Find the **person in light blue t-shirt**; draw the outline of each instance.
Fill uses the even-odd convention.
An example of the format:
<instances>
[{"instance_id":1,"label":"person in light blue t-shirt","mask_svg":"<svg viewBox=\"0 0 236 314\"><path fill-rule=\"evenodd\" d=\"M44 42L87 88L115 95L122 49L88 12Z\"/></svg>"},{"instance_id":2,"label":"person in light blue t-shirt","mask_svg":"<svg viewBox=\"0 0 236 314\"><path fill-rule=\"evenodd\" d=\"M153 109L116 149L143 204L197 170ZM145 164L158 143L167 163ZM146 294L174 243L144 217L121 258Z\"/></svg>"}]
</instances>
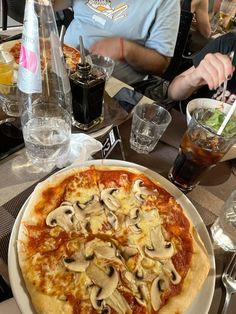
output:
<instances>
[{"instance_id":1,"label":"person in light blue t-shirt","mask_svg":"<svg viewBox=\"0 0 236 314\"><path fill-rule=\"evenodd\" d=\"M142 80L148 74L161 75L166 69L174 52L175 45L178 31L180 12L180 0L150 0L146 1L140 0L79 0L53 0L55 10L60 10L71 5L74 12L74 18L67 30L65 37L65 43L78 48L79 44L79 36L82 35L85 48L94 54L98 54L108 56L114 59L116 63L113 76L129 84Z\"/></svg>"}]
</instances>

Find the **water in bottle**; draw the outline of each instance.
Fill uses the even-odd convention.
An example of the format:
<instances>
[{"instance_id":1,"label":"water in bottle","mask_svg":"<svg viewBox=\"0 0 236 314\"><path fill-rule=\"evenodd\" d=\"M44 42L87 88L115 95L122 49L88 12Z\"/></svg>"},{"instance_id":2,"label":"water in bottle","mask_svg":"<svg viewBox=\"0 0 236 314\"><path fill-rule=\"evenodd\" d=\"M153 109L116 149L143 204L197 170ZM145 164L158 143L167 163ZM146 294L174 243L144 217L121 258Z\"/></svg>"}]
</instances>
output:
<instances>
[{"instance_id":1,"label":"water in bottle","mask_svg":"<svg viewBox=\"0 0 236 314\"><path fill-rule=\"evenodd\" d=\"M67 160L70 146L71 126L71 96L69 79L67 74L60 42L51 1L45 0L27 0L26 2L20 58L17 84L20 91L22 110L21 121L27 156L32 163L45 170L50 169L62 160Z\"/></svg>"}]
</instances>

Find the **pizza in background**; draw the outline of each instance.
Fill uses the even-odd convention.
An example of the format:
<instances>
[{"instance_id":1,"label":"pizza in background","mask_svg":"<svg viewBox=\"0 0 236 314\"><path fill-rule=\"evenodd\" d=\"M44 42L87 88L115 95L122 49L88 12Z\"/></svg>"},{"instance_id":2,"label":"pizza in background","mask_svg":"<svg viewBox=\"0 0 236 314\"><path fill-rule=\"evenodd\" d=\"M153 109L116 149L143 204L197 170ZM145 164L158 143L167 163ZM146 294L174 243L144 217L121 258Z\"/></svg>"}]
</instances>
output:
<instances>
[{"instance_id":1,"label":"pizza in background","mask_svg":"<svg viewBox=\"0 0 236 314\"><path fill-rule=\"evenodd\" d=\"M63 44L63 52L65 59L66 65L71 72L73 72L76 70L76 66L80 61L80 52L76 49L72 47L67 45L68 44ZM18 68L20 53L21 46L21 42L20 40L16 40L16 41L9 42L2 44L4 48L5 49L13 55L15 62L15 68Z\"/></svg>"},{"instance_id":2,"label":"pizza in background","mask_svg":"<svg viewBox=\"0 0 236 314\"><path fill-rule=\"evenodd\" d=\"M120 314L137 313L181 314L188 307L201 287L209 272L209 261L204 246L191 222L175 199L155 180L132 168L105 166L92 166L84 168L75 168L55 175L38 185L33 193L24 213L19 232L18 243L18 254L21 271L30 297L37 313L104 313Z\"/></svg>"}]
</instances>

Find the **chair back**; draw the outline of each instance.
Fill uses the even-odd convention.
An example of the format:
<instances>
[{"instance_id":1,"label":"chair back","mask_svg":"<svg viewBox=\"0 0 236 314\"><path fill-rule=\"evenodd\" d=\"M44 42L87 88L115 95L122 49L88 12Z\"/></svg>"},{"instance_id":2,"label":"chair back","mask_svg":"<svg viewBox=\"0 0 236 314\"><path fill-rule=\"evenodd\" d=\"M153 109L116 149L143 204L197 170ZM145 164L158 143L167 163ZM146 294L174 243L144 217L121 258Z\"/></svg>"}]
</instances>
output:
<instances>
[{"instance_id":1,"label":"chair back","mask_svg":"<svg viewBox=\"0 0 236 314\"><path fill-rule=\"evenodd\" d=\"M189 33L193 17L193 13L191 13L191 0L185 0L181 2L181 10L179 27L176 44L175 47L174 54L168 67L166 71L162 76L165 79L171 81L177 74L181 64L181 61L183 61L183 53L185 49L188 38Z\"/></svg>"},{"instance_id":2,"label":"chair back","mask_svg":"<svg viewBox=\"0 0 236 314\"><path fill-rule=\"evenodd\" d=\"M20 23L23 23L24 13L25 4L25 0L2 0L2 29L5 30L7 29L7 18L8 16Z\"/></svg>"},{"instance_id":3,"label":"chair back","mask_svg":"<svg viewBox=\"0 0 236 314\"><path fill-rule=\"evenodd\" d=\"M7 18L8 16L20 23L23 24L25 5L26 0L1 0L2 2L2 29L5 30L7 29ZM71 8L69 8L57 13L55 14L58 27L59 30L62 24L64 24L67 28L72 20L74 16L73 11Z\"/></svg>"}]
</instances>

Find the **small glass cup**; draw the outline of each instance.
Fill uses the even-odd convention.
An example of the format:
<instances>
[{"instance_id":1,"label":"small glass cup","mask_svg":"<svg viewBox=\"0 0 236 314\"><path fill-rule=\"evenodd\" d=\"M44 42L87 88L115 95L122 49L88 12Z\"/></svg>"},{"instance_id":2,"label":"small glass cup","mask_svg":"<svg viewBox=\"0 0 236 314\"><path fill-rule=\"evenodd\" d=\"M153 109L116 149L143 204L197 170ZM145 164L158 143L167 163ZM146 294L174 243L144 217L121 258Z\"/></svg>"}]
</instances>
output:
<instances>
[{"instance_id":1,"label":"small glass cup","mask_svg":"<svg viewBox=\"0 0 236 314\"><path fill-rule=\"evenodd\" d=\"M226 30L229 30L232 26L232 22L231 18L233 18L235 14L236 4L235 2L228 0L224 0L221 2L219 15L220 17L220 23L222 27Z\"/></svg>"},{"instance_id":2,"label":"small glass cup","mask_svg":"<svg viewBox=\"0 0 236 314\"><path fill-rule=\"evenodd\" d=\"M227 251L236 251L236 190L234 190L229 197L225 203L221 211L219 216L211 227L211 232L214 242L224 250Z\"/></svg>"},{"instance_id":3,"label":"small glass cup","mask_svg":"<svg viewBox=\"0 0 236 314\"><path fill-rule=\"evenodd\" d=\"M0 101L2 110L9 116L18 117L20 116L20 109L18 89L17 84L0 84Z\"/></svg>"},{"instance_id":4,"label":"small glass cup","mask_svg":"<svg viewBox=\"0 0 236 314\"><path fill-rule=\"evenodd\" d=\"M106 82L109 79L114 69L115 64L114 60L109 57L105 56L97 55L91 55L92 67L93 71L99 70L97 71L104 73L106 77Z\"/></svg>"},{"instance_id":5,"label":"small glass cup","mask_svg":"<svg viewBox=\"0 0 236 314\"><path fill-rule=\"evenodd\" d=\"M214 132L210 128L203 124L204 117L212 115L212 111L207 109L200 109L193 112L192 118L180 144L179 152L168 175L169 180L184 192L190 192L200 181L201 176L208 170L215 166L217 162L221 160L226 153L236 141L236 133L229 136L218 135Z\"/></svg>"},{"instance_id":6,"label":"small glass cup","mask_svg":"<svg viewBox=\"0 0 236 314\"><path fill-rule=\"evenodd\" d=\"M161 137L170 123L172 119L171 115L167 110L160 106L155 103L148 103L144 104L140 103L141 104L136 105L133 111L133 116L131 130L130 140L130 144L132 149L139 153L147 154L153 150Z\"/></svg>"}]
</instances>

